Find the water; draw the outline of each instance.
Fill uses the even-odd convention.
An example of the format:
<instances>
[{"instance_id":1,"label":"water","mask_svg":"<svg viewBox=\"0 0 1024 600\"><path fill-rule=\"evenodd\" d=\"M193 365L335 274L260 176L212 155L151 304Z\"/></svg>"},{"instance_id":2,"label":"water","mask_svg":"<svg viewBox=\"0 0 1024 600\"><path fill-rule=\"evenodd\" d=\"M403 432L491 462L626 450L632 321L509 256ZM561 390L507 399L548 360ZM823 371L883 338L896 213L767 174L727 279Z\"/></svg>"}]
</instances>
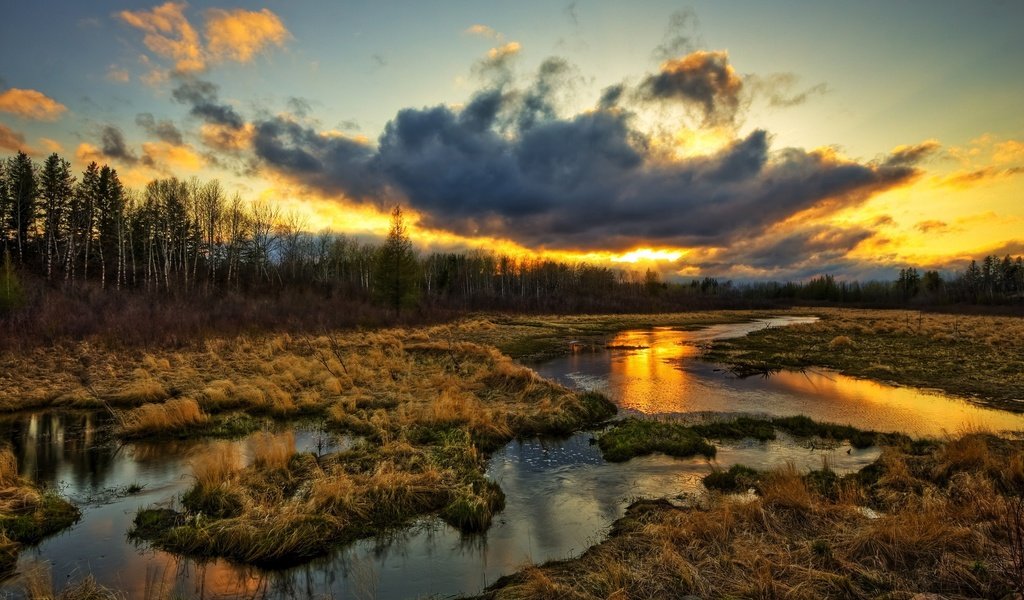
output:
<instances>
[{"instance_id":1,"label":"water","mask_svg":"<svg viewBox=\"0 0 1024 600\"><path fill-rule=\"evenodd\" d=\"M111 438L109 424L101 414L63 412L19 415L0 420L0 430L13 445L23 473L47 485L57 486L83 509L83 518L76 526L22 553L21 568L36 560L49 563L56 583L91 573L102 583L125 592L132 598L177 594L197 598L269 597L399 598L472 593L529 563L574 556L600 540L633 498L666 496L684 504L701 493L700 479L716 463L699 458L681 460L662 456L641 457L624 464L605 463L587 431L562 441L532 440L512 443L492 456L486 473L501 484L508 502L486 534L467 537L436 519L425 519L414 526L381 539L365 540L302 567L282 572L265 572L220 561L201 563L130 544L125 535L138 508L171 501L189 487L189 462L213 443L208 441L152 444L119 444ZM707 364L692 360L702 343L715 338L739 336L766 325L783 326L799 320L775 319L739 325L721 325L689 333L666 328L620 334L612 344L646 348L578 354L545 363L537 371L566 383L605 390L626 412L683 415L695 412L752 412L784 415L800 414L867 427L930 434L970 424L1024 430L1024 416L979 407L939 394L882 385L827 373L784 373L768 378L735 379ZM717 466L739 463L764 468L790 461L803 468L818 468L826 457L839 472L859 469L876 459L877 449L809 449L784 436L773 442L745 441L719 445ZM296 447L301 451L329 452L352 443L351 438L328 438L312 428L295 429ZM20 583L15 578L0 586L0 593L17 592ZM139 494L125 495L127 486L143 485ZM247 457L248 440L233 441Z\"/></svg>"}]
</instances>

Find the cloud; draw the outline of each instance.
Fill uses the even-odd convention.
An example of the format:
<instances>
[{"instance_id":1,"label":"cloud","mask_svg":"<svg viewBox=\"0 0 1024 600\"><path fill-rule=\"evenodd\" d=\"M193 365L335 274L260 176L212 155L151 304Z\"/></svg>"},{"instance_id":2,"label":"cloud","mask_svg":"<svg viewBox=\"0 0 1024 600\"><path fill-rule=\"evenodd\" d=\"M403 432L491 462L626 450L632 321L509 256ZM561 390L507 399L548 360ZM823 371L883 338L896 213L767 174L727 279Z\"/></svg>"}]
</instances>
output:
<instances>
[{"instance_id":1,"label":"cloud","mask_svg":"<svg viewBox=\"0 0 1024 600\"><path fill-rule=\"evenodd\" d=\"M699 20L695 12L691 9L685 9L674 12L670 17L668 25L660 45L656 47L652 54L658 61L665 61L691 52L703 44L699 32Z\"/></svg>"},{"instance_id":2,"label":"cloud","mask_svg":"<svg viewBox=\"0 0 1024 600\"><path fill-rule=\"evenodd\" d=\"M940 233L946 233L951 230L949 224L940 220L925 220L917 223L914 227L923 234Z\"/></svg>"},{"instance_id":3,"label":"cloud","mask_svg":"<svg viewBox=\"0 0 1024 600\"><path fill-rule=\"evenodd\" d=\"M172 173L182 170L196 171L202 169L205 165L205 160L188 146L176 145L165 142L147 142L142 145L143 152L142 163L148 166L165 172Z\"/></svg>"},{"instance_id":4,"label":"cloud","mask_svg":"<svg viewBox=\"0 0 1024 600\"><path fill-rule=\"evenodd\" d=\"M211 9L206 13L205 33L209 56L216 61L232 60L242 63L247 63L270 46L283 47L290 35L278 16L265 8L259 11Z\"/></svg>"},{"instance_id":5,"label":"cloud","mask_svg":"<svg viewBox=\"0 0 1024 600\"><path fill-rule=\"evenodd\" d=\"M128 71L116 65L110 65L106 74L106 80L118 83L126 83L130 81L131 77Z\"/></svg>"},{"instance_id":6,"label":"cloud","mask_svg":"<svg viewBox=\"0 0 1024 600\"><path fill-rule=\"evenodd\" d=\"M128 146L124 138L123 132L116 126L109 124L101 128L101 144L100 151L105 158L121 161L126 164L133 164L138 161L138 157L132 151Z\"/></svg>"},{"instance_id":7,"label":"cloud","mask_svg":"<svg viewBox=\"0 0 1024 600\"><path fill-rule=\"evenodd\" d=\"M677 101L696 106L702 111L704 124L712 126L733 123L740 106L740 94L743 88L743 81L731 65L726 51L706 51L700 50L682 57L665 61L659 72L646 77L640 85L639 92L644 99L651 101Z\"/></svg>"},{"instance_id":8,"label":"cloud","mask_svg":"<svg viewBox=\"0 0 1024 600\"><path fill-rule=\"evenodd\" d=\"M421 214L421 225L465 236L494 236L538 248L579 248L626 249L642 244L682 247L705 244L729 244L810 209L825 213L858 204L875 193L911 181L919 172L908 164L860 163L839 158L834 153L787 148L771 153L768 133L759 129L730 143L716 154L666 161L652 149L649 136L638 130L629 111L601 108L565 118L538 110L556 90L535 84L525 92L496 88L481 90L461 110L445 106L402 109L388 124L374 147L349 138L325 135L298 123L275 117L255 124L254 150L258 159L270 169L330 196L371 203L403 202ZM531 102L523 101L532 93L538 96Z\"/></svg>"},{"instance_id":9,"label":"cloud","mask_svg":"<svg viewBox=\"0 0 1024 600\"><path fill-rule=\"evenodd\" d=\"M242 128L238 128L212 123L203 123L200 128L200 137L204 145L222 152L239 152L251 148L254 129L252 124L245 124Z\"/></svg>"},{"instance_id":10,"label":"cloud","mask_svg":"<svg viewBox=\"0 0 1024 600\"><path fill-rule=\"evenodd\" d=\"M884 164L891 167L908 166L916 165L925 159L933 155L941 148L941 144L936 140L927 140L918 144L896 146L884 160Z\"/></svg>"},{"instance_id":11,"label":"cloud","mask_svg":"<svg viewBox=\"0 0 1024 600\"><path fill-rule=\"evenodd\" d=\"M811 86L799 91L794 91L799 82L799 77L792 73L774 73L765 76L753 75L748 75L744 78L744 82L752 94L765 97L769 106L779 108L787 108L797 106L806 103L811 97L826 94L829 90L827 84L821 83Z\"/></svg>"},{"instance_id":12,"label":"cloud","mask_svg":"<svg viewBox=\"0 0 1024 600\"><path fill-rule=\"evenodd\" d=\"M23 151L27 154L32 154L34 153L30 147L26 145L24 135L19 132L14 131L0 123L0 149L8 150L14 152Z\"/></svg>"},{"instance_id":13,"label":"cloud","mask_svg":"<svg viewBox=\"0 0 1024 600\"><path fill-rule=\"evenodd\" d=\"M490 49L487 54L488 59L492 61L499 61L518 54L521 51L522 47L520 43L515 41L511 41L503 45L496 47Z\"/></svg>"},{"instance_id":14,"label":"cloud","mask_svg":"<svg viewBox=\"0 0 1024 600\"><path fill-rule=\"evenodd\" d=\"M998 163L1007 163L1024 161L1024 142L1013 140L1009 140L995 144L993 152L993 160Z\"/></svg>"},{"instance_id":15,"label":"cloud","mask_svg":"<svg viewBox=\"0 0 1024 600\"><path fill-rule=\"evenodd\" d=\"M956 188L963 189L995 181L1009 178L1024 173L1024 167L999 168L991 166L971 170L955 172L938 179L939 185Z\"/></svg>"},{"instance_id":16,"label":"cloud","mask_svg":"<svg viewBox=\"0 0 1024 600\"><path fill-rule=\"evenodd\" d=\"M465 34L491 39L499 40L499 41L503 39L503 35L487 25L479 24L474 24L464 30Z\"/></svg>"},{"instance_id":17,"label":"cloud","mask_svg":"<svg viewBox=\"0 0 1024 600\"><path fill-rule=\"evenodd\" d=\"M168 2L147 11L120 11L117 16L127 24L144 32L143 42L149 50L159 56L173 61L175 71L182 73L202 71L207 66L199 35L184 15L185 3Z\"/></svg>"},{"instance_id":18,"label":"cloud","mask_svg":"<svg viewBox=\"0 0 1024 600\"><path fill-rule=\"evenodd\" d=\"M179 146L183 144L183 137L181 131L169 120L156 120L152 114L148 113L140 113L136 115L135 122L138 126L144 129L148 134L152 135L165 142Z\"/></svg>"},{"instance_id":19,"label":"cloud","mask_svg":"<svg viewBox=\"0 0 1024 600\"><path fill-rule=\"evenodd\" d=\"M190 106L190 114L201 119L205 122L235 129L241 129L245 124L243 119L234 108L229 105L220 103L218 96L218 87L210 82L192 78L188 78L183 81L171 93L175 101Z\"/></svg>"},{"instance_id":20,"label":"cloud","mask_svg":"<svg viewBox=\"0 0 1024 600\"><path fill-rule=\"evenodd\" d=\"M59 141L45 137L40 137L39 140L46 152L51 153L63 153L63 147Z\"/></svg>"},{"instance_id":21,"label":"cloud","mask_svg":"<svg viewBox=\"0 0 1024 600\"><path fill-rule=\"evenodd\" d=\"M10 88L0 93L0 111L10 113L26 119L46 121L55 121L67 110L66 106L38 91L29 89Z\"/></svg>"}]
</instances>

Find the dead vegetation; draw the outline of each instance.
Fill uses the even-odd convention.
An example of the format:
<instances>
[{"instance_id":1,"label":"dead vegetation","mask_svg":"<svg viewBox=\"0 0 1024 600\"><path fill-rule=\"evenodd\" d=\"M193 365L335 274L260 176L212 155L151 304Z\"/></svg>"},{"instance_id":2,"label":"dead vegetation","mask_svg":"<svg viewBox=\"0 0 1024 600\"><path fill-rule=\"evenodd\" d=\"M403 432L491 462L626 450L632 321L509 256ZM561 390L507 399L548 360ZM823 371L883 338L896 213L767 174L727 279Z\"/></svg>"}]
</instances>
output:
<instances>
[{"instance_id":1,"label":"dead vegetation","mask_svg":"<svg viewBox=\"0 0 1024 600\"><path fill-rule=\"evenodd\" d=\"M972 316L892 310L814 309L820 320L814 323L765 329L741 338L717 341L705 358L728 364L738 373L760 374L783 368L800 369L813 366L829 367L847 374L918 387L938 389L1018 412L1024 408L1024 319L1017 317Z\"/></svg>"},{"instance_id":2,"label":"dead vegetation","mask_svg":"<svg viewBox=\"0 0 1024 600\"><path fill-rule=\"evenodd\" d=\"M26 545L36 544L43 539L77 522L80 513L76 508L51 490L40 490L18 475L17 462L13 453L9 448L4 447L0 449L0 576L10 573L14 566L19 552Z\"/></svg>"},{"instance_id":3,"label":"dead vegetation","mask_svg":"<svg viewBox=\"0 0 1024 600\"><path fill-rule=\"evenodd\" d=\"M1024 591L1013 543L1021 533L1013 518L1024 489L1019 466L1024 458L1024 444L974 432L915 454L888 446L878 461L858 473L842 477L826 469L802 474L790 466L761 474L754 480L755 496L717 495L708 507L680 508L665 501L647 500L634 503L607 540L574 559L532 567L500 580L482 596L488 598L676 598L686 596L736 598L911 598L920 593L937 594L944 598L999 598Z\"/></svg>"}]
</instances>

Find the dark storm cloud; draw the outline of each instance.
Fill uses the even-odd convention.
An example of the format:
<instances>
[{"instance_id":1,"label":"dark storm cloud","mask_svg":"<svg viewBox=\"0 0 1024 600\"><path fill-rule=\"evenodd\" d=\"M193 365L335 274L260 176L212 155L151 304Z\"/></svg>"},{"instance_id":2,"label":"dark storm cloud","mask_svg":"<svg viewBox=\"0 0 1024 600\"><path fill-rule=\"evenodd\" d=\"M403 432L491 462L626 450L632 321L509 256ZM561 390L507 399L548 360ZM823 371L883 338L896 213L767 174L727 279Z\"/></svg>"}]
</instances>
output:
<instances>
[{"instance_id":1,"label":"dark storm cloud","mask_svg":"<svg viewBox=\"0 0 1024 600\"><path fill-rule=\"evenodd\" d=\"M138 157L132 152L125 141L123 133L118 127L108 124L101 129L100 144L101 151L105 157L119 160L124 163L132 164L138 161Z\"/></svg>"},{"instance_id":2,"label":"dark storm cloud","mask_svg":"<svg viewBox=\"0 0 1024 600\"><path fill-rule=\"evenodd\" d=\"M905 181L916 173L912 168L840 162L818 153L789 148L770 157L767 133L757 130L713 156L670 162L654 160L646 137L632 128L629 115L621 111L597 110L567 118L550 118L510 135L498 127L499 115L522 105L512 96L492 89L478 94L461 112L444 106L402 110L386 127L375 149L345 138L323 136L296 123L274 120L258 124L255 145L258 156L272 167L331 194L344 194L355 199L401 199L422 213L426 225L466 235L482 234L509 237L527 245L570 248L624 248L637 244L722 244L826 201L836 208L863 200L873 192Z\"/></svg>"},{"instance_id":3,"label":"dark storm cloud","mask_svg":"<svg viewBox=\"0 0 1024 600\"><path fill-rule=\"evenodd\" d=\"M156 120L152 114L148 113L138 113L136 117L135 121L138 126L142 128L148 133L167 143L178 146L182 145L184 142L182 134L174 124L174 123L168 120Z\"/></svg>"},{"instance_id":4,"label":"dark storm cloud","mask_svg":"<svg viewBox=\"0 0 1024 600\"><path fill-rule=\"evenodd\" d=\"M213 83L197 79L188 78L183 81L172 92L172 97L178 102L190 106L190 114L208 123L239 129L244 126L244 119L229 105L220 103L218 96L218 87Z\"/></svg>"},{"instance_id":5,"label":"dark storm cloud","mask_svg":"<svg viewBox=\"0 0 1024 600\"><path fill-rule=\"evenodd\" d=\"M680 58L671 59L662 64L660 71L645 78L637 91L643 99L651 101L678 101L701 109L705 125L720 125L733 123L740 106L743 81L730 64L727 53L723 51L696 51Z\"/></svg>"}]
</instances>

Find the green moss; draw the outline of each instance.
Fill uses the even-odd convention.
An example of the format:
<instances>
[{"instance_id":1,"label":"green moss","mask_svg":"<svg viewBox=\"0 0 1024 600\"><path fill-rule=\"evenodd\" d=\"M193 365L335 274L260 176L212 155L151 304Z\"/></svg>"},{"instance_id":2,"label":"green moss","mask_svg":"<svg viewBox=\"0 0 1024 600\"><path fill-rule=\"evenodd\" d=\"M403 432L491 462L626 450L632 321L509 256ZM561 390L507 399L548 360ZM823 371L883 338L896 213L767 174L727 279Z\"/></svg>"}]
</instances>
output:
<instances>
[{"instance_id":1,"label":"green moss","mask_svg":"<svg viewBox=\"0 0 1024 600\"><path fill-rule=\"evenodd\" d=\"M774 440L776 436L772 422L748 417L740 417L734 420L709 422L691 426L692 430L703 437L714 439L736 439L753 438L761 441Z\"/></svg>"},{"instance_id":2,"label":"green moss","mask_svg":"<svg viewBox=\"0 0 1024 600\"><path fill-rule=\"evenodd\" d=\"M702 482L705 487L709 489L713 489L732 493L741 492L747 489L756 482L760 474L757 470L745 466L740 464L730 466L729 470L723 471L717 468L703 478Z\"/></svg>"},{"instance_id":3,"label":"green moss","mask_svg":"<svg viewBox=\"0 0 1024 600\"><path fill-rule=\"evenodd\" d=\"M689 426L678 423L630 418L614 423L610 429L598 437L598 444L605 459L612 462L623 462L634 457L647 455L657 452L677 457L689 457L700 455L711 458L717 453L715 447L707 442Z\"/></svg>"},{"instance_id":4,"label":"green moss","mask_svg":"<svg viewBox=\"0 0 1024 600\"><path fill-rule=\"evenodd\" d=\"M205 515L216 518L229 518L241 514L243 507L243 501L241 495L236 491L228 489L222 486L209 487L196 484L182 496L181 500L184 507L191 512Z\"/></svg>"}]
</instances>

